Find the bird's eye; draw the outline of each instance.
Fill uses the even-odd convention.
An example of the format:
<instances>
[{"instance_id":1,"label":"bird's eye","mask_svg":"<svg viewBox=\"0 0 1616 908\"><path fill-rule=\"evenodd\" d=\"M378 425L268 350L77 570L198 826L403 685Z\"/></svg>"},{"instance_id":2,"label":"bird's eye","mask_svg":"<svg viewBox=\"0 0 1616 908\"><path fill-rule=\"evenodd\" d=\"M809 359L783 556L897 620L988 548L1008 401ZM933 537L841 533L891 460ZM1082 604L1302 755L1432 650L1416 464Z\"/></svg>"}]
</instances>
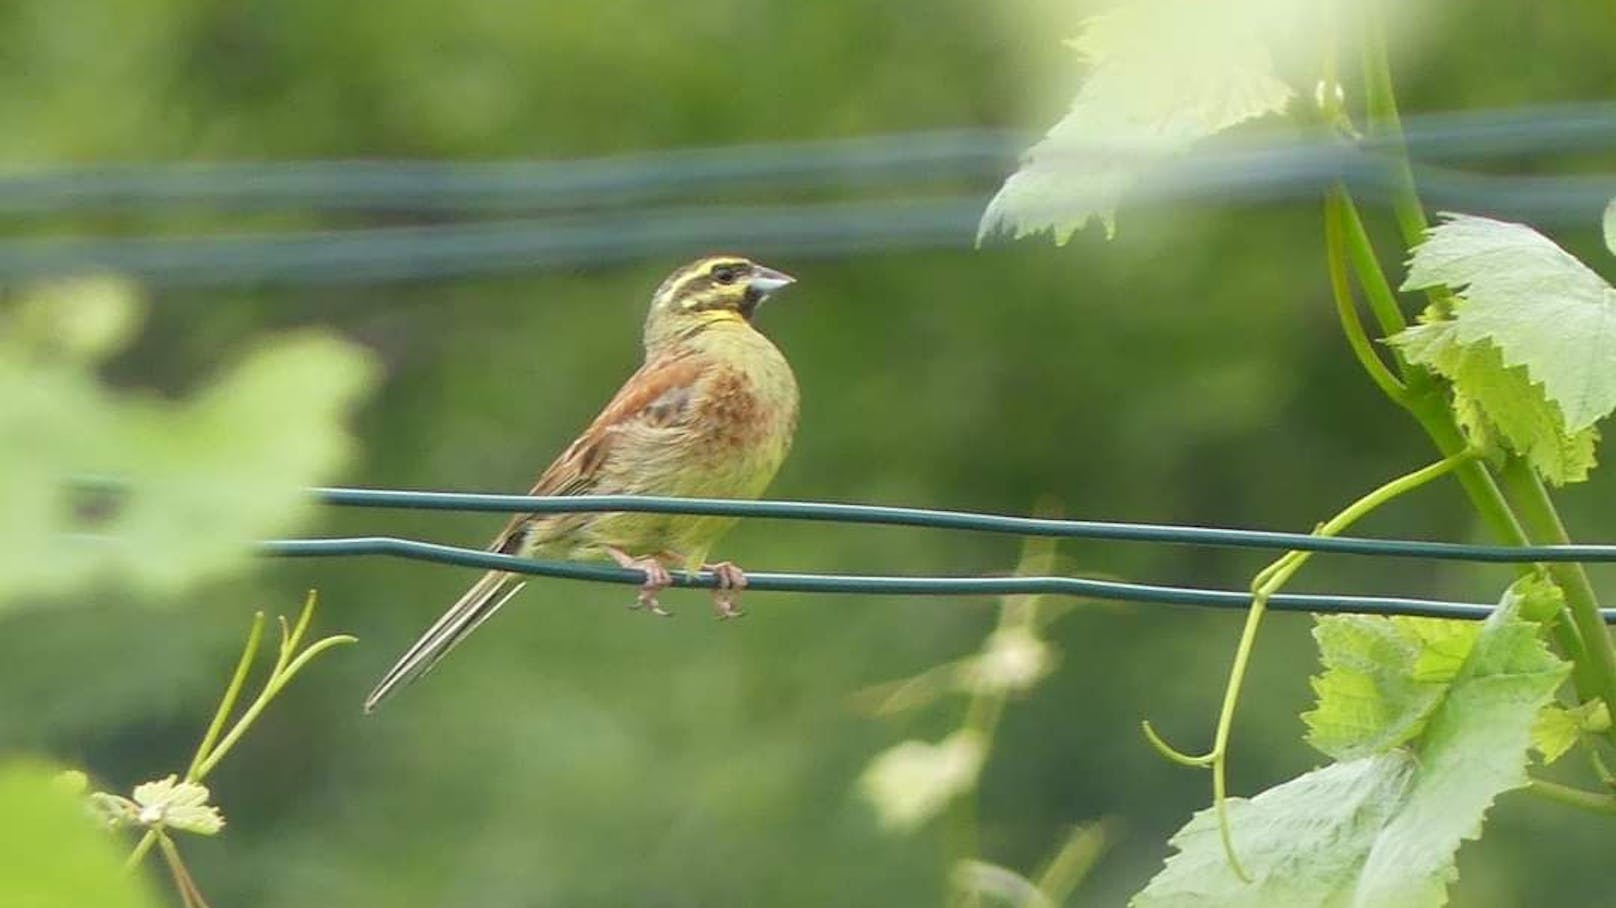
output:
<instances>
[{"instance_id":1,"label":"bird's eye","mask_svg":"<svg viewBox=\"0 0 1616 908\"><path fill-rule=\"evenodd\" d=\"M739 267L726 265L717 267L713 269L712 274L713 279L719 283L726 285L733 284L739 276L740 272Z\"/></svg>"}]
</instances>

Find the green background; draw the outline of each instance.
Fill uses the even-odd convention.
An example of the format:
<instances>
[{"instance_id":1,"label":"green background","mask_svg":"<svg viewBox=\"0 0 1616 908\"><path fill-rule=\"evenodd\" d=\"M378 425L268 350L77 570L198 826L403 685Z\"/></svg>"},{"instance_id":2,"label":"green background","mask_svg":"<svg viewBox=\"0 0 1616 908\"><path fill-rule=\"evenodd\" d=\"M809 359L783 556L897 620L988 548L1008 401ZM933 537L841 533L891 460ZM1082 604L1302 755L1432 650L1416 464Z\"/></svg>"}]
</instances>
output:
<instances>
[{"instance_id":1,"label":"green background","mask_svg":"<svg viewBox=\"0 0 1616 908\"><path fill-rule=\"evenodd\" d=\"M717 625L699 593L670 593L671 622L628 612L626 589L541 581L429 679L371 719L357 705L374 679L474 574L462 569L380 560L267 562L256 575L154 607L111 591L8 615L0 628L0 747L77 763L118 789L184 767L255 608L292 612L308 587L322 591L321 629L360 636L299 679L209 782L231 823L222 837L184 845L214 905L927 905L942 899L947 853L941 824L904 836L883 831L854 786L868 760L903 737L938 738L958 722L957 700L892 720L864 716L849 703L856 691L972 652L994 620L991 600L754 594L746 620ZM1317 204L1125 209L1115 243L1092 228L1061 249L1036 241L940 251L767 258L801 282L763 311L761 326L791 357L804 392L801 430L776 496L1026 513L1045 500L1088 518L1305 530L1362 491L1434 457L1418 428L1378 397L1340 340L1325 287ZM1081 11L1056 4L793 2L391 3L13 0L0 7L0 165L323 158L538 159L964 127L1045 128L1063 112L1081 69L1055 38L1075 32ZM406 284L153 291L147 332L109 371L117 383L180 394L275 330L320 325L375 350L386 377L353 426L363 452L340 481L372 486L520 492L634 368L645 299L676 259ZM981 784L981 857L1030 872L1076 823L1114 817L1114 844L1075 900L1118 905L1159 867L1167 836L1208 800L1206 775L1162 761L1137 732L1145 716L1187 750L1207 739L1240 618L1167 607L1084 605L1053 625L1058 671L1008 712ZM1616 81L1616 24L1596 5L1439 5L1393 47L1408 112L1598 100ZM1458 905L1583 904L1607 886L1608 821L1510 795L1493 812L1484 842L1461 851ZM1016 540L918 530L746 522L719 552L753 569L930 574L1003 574L1017 562ZM1231 787L1249 794L1323 761L1299 740L1314 659L1306 618L1276 616L1264 630L1236 729ZM1147 582L1243 587L1260 554L1085 543L1062 546L1066 570ZM199 208L4 222L7 234L210 232L414 222L409 216L228 215ZM1495 600L1503 569L1335 558L1310 564L1297 588ZM307 534L385 534L480 546L498 516L329 511ZM1476 530L1457 489L1441 484L1374 516L1365 532L1463 540ZM1609 477L1560 496L1574 538L1611 538ZM1610 272L1592 226L1556 235L1597 268ZM1554 172L1588 159L1505 161L1506 170Z\"/></svg>"}]
</instances>

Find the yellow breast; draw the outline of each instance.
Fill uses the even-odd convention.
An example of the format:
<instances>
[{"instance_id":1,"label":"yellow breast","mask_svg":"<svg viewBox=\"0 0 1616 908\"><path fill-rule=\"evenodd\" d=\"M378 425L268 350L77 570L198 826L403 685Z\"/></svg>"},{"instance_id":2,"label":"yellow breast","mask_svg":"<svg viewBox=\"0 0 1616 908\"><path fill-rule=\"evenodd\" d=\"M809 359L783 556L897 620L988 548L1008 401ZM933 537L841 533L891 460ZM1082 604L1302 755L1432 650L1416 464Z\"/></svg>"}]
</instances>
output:
<instances>
[{"instance_id":1,"label":"yellow breast","mask_svg":"<svg viewBox=\"0 0 1616 908\"><path fill-rule=\"evenodd\" d=\"M681 340L707 363L683 405L688 415L674 428L628 428L616 445L602 487L635 494L750 499L762 495L789 451L798 420L798 391L795 378L783 355L767 338L739 319L717 322ZM713 543L736 521L732 518L622 513L603 515L584 526L572 554L588 554L608 544L636 554L677 553L694 567L704 560Z\"/></svg>"}]
</instances>

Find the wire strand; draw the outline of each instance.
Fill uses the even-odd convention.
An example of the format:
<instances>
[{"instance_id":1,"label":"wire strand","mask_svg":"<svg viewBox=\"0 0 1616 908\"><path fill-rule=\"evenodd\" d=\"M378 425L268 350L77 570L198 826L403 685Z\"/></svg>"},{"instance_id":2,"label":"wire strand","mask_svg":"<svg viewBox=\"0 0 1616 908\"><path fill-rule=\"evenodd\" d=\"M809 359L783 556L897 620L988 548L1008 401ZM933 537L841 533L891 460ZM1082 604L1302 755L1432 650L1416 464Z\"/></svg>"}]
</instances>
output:
<instances>
[{"instance_id":1,"label":"wire strand","mask_svg":"<svg viewBox=\"0 0 1616 908\"><path fill-rule=\"evenodd\" d=\"M972 249L988 193L1009 170L1029 137L1007 132L957 130L832 141L682 150L586 160L479 163L373 161L68 167L0 177L0 216L203 204L240 211L278 208L499 216L423 226L172 236L18 238L0 240L0 280L29 280L89 270L113 270L161 287L376 283L608 264L741 244L764 254L786 251L802 259L905 249ZM1222 136L1162 164L1128 194L1130 204L1308 199L1340 180L1364 198L1389 198L1401 183L1386 141L1371 136L1354 143L1275 131L1260 136ZM1430 115L1410 125L1407 145L1425 161L1474 160L1531 153L1550 155L1616 146L1616 104L1584 104L1522 110ZM1616 188L1616 174L1500 176L1426 165L1415 168L1424 195L1433 205L1538 224L1592 225ZM1083 165L1131 156L1135 147L1099 141L1039 157L1045 163ZM739 204L761 188L775 199L820 193L796 204ZM1048 217L1060 220L1064 206L1053 202Z\"/></svg>"},{"instance_id":2,"label":"wire strand","mask_svg":"<svg viewBox=\"0 0 1616 908\"><path fill-rule=\"evenodd\" d=\"M1251 606L1249 592L1141 584L1064 576L954 577L915 577L747 572L748 589L761 591L926 596L1058 595L1107 600L1241 610ZM646 579L642 571L578 562L540 560L391 537L349 537L341 538L272 540L260 543L260 554L276 558L383 556L573 580L638 585ZM1329 614L1403 615L1468 620L1486 619L1496 608L1491 604L1411 598L1289 593L1273 595L1267 602L1272 610ZM710 572L691 573L672 571L672 586L686 588L714 588L719 579ZM1601 612L1606 623L1616 623L1616 608Z\"/></svg>"},{"instance_id":3,"label":"wire strand","mask_svg":"<svg viewBox=\"0 0 1616 908\"><path fill-rule=\"evenodd\" d=\"M849 188L870 182L909 183L941 177L1002 176L1037 135L1007 130L957 129L832 140L741 144L557 161L527 160L484 162L393 160L327 160L294 162L52 165L0 176L0 215L207 203L242 210L311 206L325 210L428 211L491 211L567 209L704 196L715 188L736 185ZM1532 153L1606 149L1616 143L1616 103L1579 103L1521 108L1436 113L1407 118L1404 131L1407 149L1418 158L1475 160ZM1191 158L1262 154L1270 165L1340 158L1343 153L1397 151L1386 139L1370 136L1345 149L1338 141L1275 132L1257 141L1216 143ZM1063 157L1078 163L1134 154L1136 147L1114 142L1073 143Z\"/></svg>"},{"instance_id":4,"label":"wire strand","mask_svg":"<svg viewBox=\"0 0 1616 908\"><path fill-rule=\"evenodd\" d=\"M614 511L835 522L973 531L1012 535L1175 544L1282 551L1301 551L1494 563L1577 562L1599 563L1616 562L1616 544L1579 544L1517 547L1416 540L1382 539L1343 536L1327 537L1293 532L1026 517L905 507L804 501L716 499L618 495L541 496L326 487L309 490L314 499L331 506L542 514Z\"/></svg>"}]
</instances>

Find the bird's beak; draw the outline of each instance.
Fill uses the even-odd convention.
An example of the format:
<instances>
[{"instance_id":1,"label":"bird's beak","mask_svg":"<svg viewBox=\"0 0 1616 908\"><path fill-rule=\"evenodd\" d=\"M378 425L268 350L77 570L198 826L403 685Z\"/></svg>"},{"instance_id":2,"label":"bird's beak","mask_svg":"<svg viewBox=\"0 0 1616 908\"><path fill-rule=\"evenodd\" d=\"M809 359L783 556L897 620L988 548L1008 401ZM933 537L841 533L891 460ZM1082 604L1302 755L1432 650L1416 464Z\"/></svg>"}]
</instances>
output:
<instances>
[{"instance_id":1,"label":"bird's beak","mask_svg":"<svg viewBox=\"0 0 1616 908\"><path fill-rule=\"evenodd\" d=\"M753 272L748 284L748 289L759 299L766 298L775 292L795 282L795 278L781 272L758 265Z\"/></svg>"}]
</instances>

